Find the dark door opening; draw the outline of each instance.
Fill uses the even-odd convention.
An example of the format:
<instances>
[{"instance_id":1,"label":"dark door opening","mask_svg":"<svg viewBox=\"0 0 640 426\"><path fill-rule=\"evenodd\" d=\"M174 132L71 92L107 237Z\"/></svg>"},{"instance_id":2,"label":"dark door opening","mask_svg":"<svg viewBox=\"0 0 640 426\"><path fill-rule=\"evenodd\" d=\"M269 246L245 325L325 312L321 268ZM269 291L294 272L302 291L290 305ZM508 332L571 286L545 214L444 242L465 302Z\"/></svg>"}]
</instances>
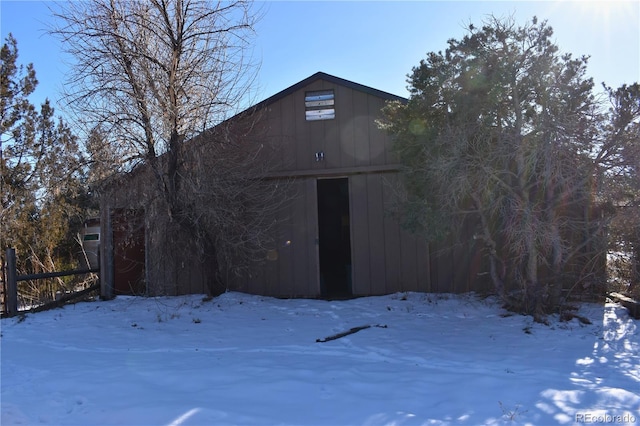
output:
<instances>
[{"instance_id":1,"label":"dark door opening","mask_svg":"<svg viewBox=\"0 0 640 426\"><path fill-rule=\"evenodd\" d=\"M117 209L112 214L112 218L114 253L114 295L145 295L145 236L144 215L143 211L137 210Z\"/></svg>"},{"instance_id":2,"label":"dark door opening","mask_svg":"<svg viewBox=\"0 0 640 426\"><path fill-rule=\"evenodd\" d=\"M317 179L319 250L319 264L322 296L332 298L348 297L352 295L351 280L351 252L350 229L349 194L348 178L338 178L334 179Z\"/></svg>"}]
</instances>

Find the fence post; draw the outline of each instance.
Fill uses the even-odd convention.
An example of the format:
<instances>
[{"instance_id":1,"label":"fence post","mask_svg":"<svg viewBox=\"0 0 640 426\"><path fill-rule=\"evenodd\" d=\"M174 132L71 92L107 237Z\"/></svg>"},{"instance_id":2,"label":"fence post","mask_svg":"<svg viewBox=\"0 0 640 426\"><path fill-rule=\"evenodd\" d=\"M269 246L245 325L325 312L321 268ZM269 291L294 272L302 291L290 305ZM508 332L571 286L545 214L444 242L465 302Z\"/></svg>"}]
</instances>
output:
<instances>
[{"instance_id":1,"label":"fence post","mask_svg":"<svg viewBox=\"0 0 640 426\"><path fill-rule=\"evenodd\" d=\"M110 206L106 206L103 210L101 208L100 231L100 238L99 263L100 275L99 279L100 285L100 297L105 300L113 299L114 295L114 258L112 218L112 212Z\"/></svg>"},{"instance_id":2,"label":"fence post","mask_svg":"<svg viewBox=\"0 0 640 426\"><path fill-rule=\"evenodd\" d=\"M11 316L16 314L18 310L17 285L16 258L16 253L14 248L6 248L7 268L7 289L6 302L7 314Z\"/></svg>"}]
</instances>

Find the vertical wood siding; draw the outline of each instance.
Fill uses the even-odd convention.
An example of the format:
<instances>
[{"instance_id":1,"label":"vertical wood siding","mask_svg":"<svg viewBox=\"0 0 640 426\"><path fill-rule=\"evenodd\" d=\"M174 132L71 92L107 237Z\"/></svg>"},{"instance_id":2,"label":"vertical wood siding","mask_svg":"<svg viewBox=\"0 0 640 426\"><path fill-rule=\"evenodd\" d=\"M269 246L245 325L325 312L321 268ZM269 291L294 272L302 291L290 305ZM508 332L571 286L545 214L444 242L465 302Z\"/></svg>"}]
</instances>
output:
<instances>
[{"instance_id":1,"label":"vertical wood siding","mask_svg":"<svg viewBox=\"0 0 640 426\"><path fill-rule=\"evenodd\" d=\"M391 175L366 171L363 167L397 164L391 149L392 143L388 135L377 127L376 122L386 101L371 94L322 80L318 80L268 105L265 117L268 123L270 141L276 144L283 160L279 163L279 171L286 176L286 172L301 175L295 183L297 195L279 219L280 225L275 250L278 254L277 260L266 260L258 265L251 277L241 289L254 293L278 296L319 296L318 221L316 180L332 170L341 170L335 177L347 177L349 181L352 276L352 291L354 295L383 294L400 291L429 291L432 287L428 244L403 229L385 211L392 193L384 181ZM305 120L304 96L307 91L334 90L336 119L309 122ZM314 154L319 151L324 151L324 161L316 162Z\"/></svg>"},{"instance_id":2,"label":"vertical wood siding","mask_svg":"<svg viewBox=\"0 0 640 426\"><path fill-rule=\"evenodd\" d=\"M375 121L381 117L381 109L385 104L385 100L364 92L319 80L303 88L268 105L265 117L268 123L270 141L275 142L281 155L280 171L326 170L390 164L396 164L395 156L390 152L391 141L386 133L378 129ZM306 121L304 100L306 91L334 90L335 98L336 119L331 120ZM325 155L324 162L315 162L315 153L319 151L323 151Z\"/></svg>"},{"instance_id":3,"label":"vertical wood siding","mask_svg":"<svg viewBox=\"0 0 640 426\"><path fill-rule=\"evenodd\" d=\"M316 297L321 295L319 267L317 182L319 178L348 178L350 216L352 291L354 295L377 295L403 291L442 292L462 292L487 288L486 263L479 247L466 241L456 244L450 241L432 245L403 229L386 211L394 194L388 182L398 178L393 169L397 164L390 137L375 125L387 100L375 93L321 79L316 79L268 102L259 111L265 133L256 138L256 143L269 143L278 155L276 171L276 178L292 179L295 196L277 218L274 244L249 273L241 278L231 277L231 288L250 293L280 297ZM186 252L168 261L155 264L147 270L150 294L205 293L207 289L202 265ZM334 89L336 117L331 120L305 121L305 92L310 91ZM156 257L164 250L155 241L160 230L148 225L147 260ZM103 205L112 208L123 206L130 197L119 200L116 190L111 199L103 199ZM143 179L136 179L129 191L146 191ZM314 155L319 151L324 151L324 161L317 162ZM466 232L472 235L474 229L470 224ZM105 250L110 240L105 239Z\"/></svg>"}]
</instances>

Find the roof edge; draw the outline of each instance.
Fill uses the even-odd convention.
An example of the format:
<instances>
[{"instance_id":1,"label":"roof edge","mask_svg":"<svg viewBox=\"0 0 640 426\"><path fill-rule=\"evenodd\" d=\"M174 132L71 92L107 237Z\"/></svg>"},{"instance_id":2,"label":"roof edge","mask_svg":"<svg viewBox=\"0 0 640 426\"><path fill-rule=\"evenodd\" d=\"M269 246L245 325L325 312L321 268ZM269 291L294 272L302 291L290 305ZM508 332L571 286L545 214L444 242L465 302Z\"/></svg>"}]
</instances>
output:
<instances>
[{"instance_id":1,"label":"roof edge","mask_svg":"<svg viewBox=\"0 0 640 426\"><path fill-rule=\"evenodd\" d=\"M249 108L250 109L257 109L271 104L310 84L318 80L324 80L335 84L340 85L369 94L388 100L394 101L407 102L407 98L396 95L358 83L338 77L322 72L318 72L301 81L261 101Z\"/></svg>"}]
</instances>

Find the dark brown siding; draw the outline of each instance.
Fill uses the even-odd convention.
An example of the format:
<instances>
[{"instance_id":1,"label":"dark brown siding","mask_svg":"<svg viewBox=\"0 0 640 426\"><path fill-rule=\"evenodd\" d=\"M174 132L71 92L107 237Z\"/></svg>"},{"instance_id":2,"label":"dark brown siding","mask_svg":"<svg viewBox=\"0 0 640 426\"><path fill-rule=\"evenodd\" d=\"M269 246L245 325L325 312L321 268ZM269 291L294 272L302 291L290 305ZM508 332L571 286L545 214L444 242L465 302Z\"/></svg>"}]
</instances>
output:
<instances>
[{"instance_id":1,"label":"dark brown siding","mask_svg":"<svg viewBox=\"0 0 640 426\"><path fill-rule=\"evenodd\" d=\"M317 260L318 256L316 241L317 237L317 207L315 183L315 178L300 178L294 182L294 191L296 195L282 212L278 220L278 226L274 244L265 255L265 259L256 266L249 277L238 286L239 290L252 293L282 297L289 297L302 296L315 297L320 295Z\"/></svg>"},{"instance_id":2,"label":"dark brown siding","mask_svg":"<svg viewBox=\"0 0 640 426\"><path fill-rule=\"evenodd\" d=\"M275 143L283 160L278 171L282 177L296 176L296 196L281 217L277 247L271 248L278 253L277 260L264 260L243 287L248 292L281 296L319 296L321 292L319 278L316 179L327 177L347 177L349 181L352 277L352 290L354 295L383 294L399 291L430 291L429 246L401 228L385 211L392 192L384 182L391 174L382 171L393 171L397 166L394 155L390 152L391 142L388 135L375 125L387 100L368 93L319 79L269 104L264 118L267 122L270 142ZM309 122L305 120L304 98L306 91L334 89L336 119ZM324 151L324 161L316 162L314 153Z\"/></svg>"},{"instance_id":3,"label":"dark brown siding","mask_svg":"<svg viewBox=\"0 0 640 426\"><path fill-rule=\"evenodd\" d=\"M390 191L385 183L385 174L375 173L348 176L350 197L352 279L352 290L354 295L379 295L402 291L429 291L431 287L429 271L429 252L427 243L404 230L386 213L384 196ZM256 266L256 270L240 290L253 293L283 297L301 296L312 297L320 296L318 245L316 177L309 177L296 180L297 195L281 216L278 239L272 249L277 253L277 260L266 260Z\"/></svg>"},{"instance_id":4,"label":"dark brown siding","mask_svg":"<svg viewBox=\"0 0 640 426\"><path fill-rule=\"evenodd\" d=\"M352 285L354 294L367 294L371 293L371 289L370 252L369 216L367 190L368 191L366 175L353 176L349 179L351 227L352 265L353 280Z\"/></svg>"},{"instance_id":5,"label":"dark brown siding","mask_svg":"<svg viewBox=\"0 0 640 426\"><path fill-rule=\"evenodd\" d=\"M385 174L369 174L367 175L357 175L350 177L351 200L353 278L353 290L356 295L373 294L383 294L401 291L427 291L429 287L428 264L428 250L425 242L421 242L413 235L401 229L386 212L384 195L389 193L384 180Z\"/></svg>"},{"instance_id":6,"label":"dark brown siding","mask_svg":"<svg viewBox=\"0 0 640 426\"><path fill-rule=\"evenodd\" d=\"M334 164L338 167L351 167L355 166L355 128L353 124L353 90L341 86L337 86L335 91L336 103L336 117L333 128L329 134L334 138L337 143L333 144L333 149L328 152L338 152L335 163L332 159L330 164Z\"/></svg>"},{"instance_id":7,"label":"dark brown siding","mask_svg":"<svg viewBox=\"0 0 640 426\"><path fill-rule=\"evenodd\" d=\"M388 149L391 145L389 137L386 133L378 129L375 122L380 116L385 100L372 95L346 87L319 80L274 102L267 107L265 118L268 122L269 139L276 142L282 155L280 171L307 171L351 168L390 164L395 164L395 159ZM332 120L305 121L305 110L304 99L306 91L325 90L334 89L335 99L336 118ZM323 162L315 162L315 154L322 150L326 156Z\"/></svg>"},{"instance_id":8,"label":"dark brown siding","mask_svg":"<svg viewBox=\"0 0 640 426\"><path fill-rule=\"evenodd\" d=\"M231 288L249 293L281 297L319 297L322 293L319 268L317 179L348 178L351 246L351 290L354 295L378 295L404 291L461 292L478 289L487 282L485 260L476 246L469 242L474 227L468 226L468 239L456 245L450 241L431 245L402 228L387 211L395 193L388 183L397 179L399 166L391 150L392 142L389 136L377 127L376 122L386 101L394 96L334 78L308 79L261 103L255 111L261 122L255 127L267 130L256 137L256 143L264 143L273 147L277 156L277 164L272 177L292 182L294 196L276 219L273 245L265 250L264 259L255 263L248 274L240 278L231 277ZM162 226L147 223L147 281L150 294L206 293L207 289L203 264L189 254L188 235L176 253L162 246ZM146 208L153 198L144 178L134 176L123 191L117 190L104 199L102 208ZM334 89L336 117L331 120L305 121L305 92L310 91ZM324 160L317 162L314 153L324 151Z\"/></svg>"},{"instance_id":9,"label":"dark brown siding","mask_svg":"<svg viewBox=\"0 0 640 426\"><path fill-rule=\"evenodd\" d=\"M367 183L367 208L368 212L369 256L371 283L370 290L371 294L383 294L387 292L386 285L386 275L385 252L386 244L384 228L384 211L383 188L380 174L365 175Z\"/></svg>"}]
</instances>

